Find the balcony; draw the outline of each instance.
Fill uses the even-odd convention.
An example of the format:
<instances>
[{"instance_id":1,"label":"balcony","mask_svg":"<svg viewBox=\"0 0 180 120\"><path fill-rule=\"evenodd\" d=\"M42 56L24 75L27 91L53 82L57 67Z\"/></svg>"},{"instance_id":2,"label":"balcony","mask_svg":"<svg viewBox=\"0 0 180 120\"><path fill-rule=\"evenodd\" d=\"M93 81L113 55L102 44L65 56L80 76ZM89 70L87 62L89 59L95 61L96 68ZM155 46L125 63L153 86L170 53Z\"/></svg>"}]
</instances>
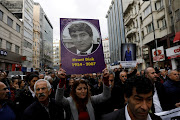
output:
<instances>
[{"instance_id":1,"label":"balcony","mask_svg":"<svg viewBox=\"0 0 180 120\"><path fill-rule=\"evenodd\" d=\"M124 20L125 26L131 25L130 24L134 21L132 20L136 17L135 16L134 14L130 14L127 18L128 19Z\"/></svg>"},{"instance_id":2,"label":"balcony","mask_svg":"<svg viewBox=\"0 0 180 120\"><path fill-rule=\"evenodd\" d=\"M130 29L126 34L127 39L128 38L132 37L132 35L134 35L137 31L137 29L135 28Z\"/></svg>"}]
</instances>

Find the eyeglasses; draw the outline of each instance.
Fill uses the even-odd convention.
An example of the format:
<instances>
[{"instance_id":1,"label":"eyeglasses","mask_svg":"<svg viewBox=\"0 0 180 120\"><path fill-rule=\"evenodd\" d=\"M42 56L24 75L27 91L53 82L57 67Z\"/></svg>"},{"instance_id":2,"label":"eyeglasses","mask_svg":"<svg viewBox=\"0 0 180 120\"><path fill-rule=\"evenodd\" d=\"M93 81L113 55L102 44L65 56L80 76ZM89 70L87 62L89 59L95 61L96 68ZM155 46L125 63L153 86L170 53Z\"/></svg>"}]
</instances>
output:
<instances>
[{"instance_id":1,"label":"eyeglasses","mask_svg":"<svg viewBox=\"0 0 180 120\"><path fill-rule=\"evenodd\" d=\"M0 91L4 91L8 90L8 87L6 87L1 90Z\"/></svg>"}]
</instances>

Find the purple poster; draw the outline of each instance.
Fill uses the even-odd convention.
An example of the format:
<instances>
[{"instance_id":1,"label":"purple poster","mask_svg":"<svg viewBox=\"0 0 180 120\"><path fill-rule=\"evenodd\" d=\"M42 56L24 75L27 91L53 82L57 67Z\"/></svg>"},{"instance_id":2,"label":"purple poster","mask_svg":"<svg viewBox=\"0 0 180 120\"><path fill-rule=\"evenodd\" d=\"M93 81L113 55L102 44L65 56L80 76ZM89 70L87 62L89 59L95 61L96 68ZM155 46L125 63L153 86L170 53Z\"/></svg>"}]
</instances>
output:
<instances>
[{"instance_id":1,"label":"purple poster","mask_svg":"<svg viewBox=\"0 0 180 120\"><path fill-rule=\"evenodd\" d=\"M93 73L102 72L102 71L105 67L104 57L103 52L101 35L100 31L99 20L91 19L76 19L64 18L60 18L60 26L61 54L61 58L62 68L65 69L67 74L78 74Z\"/></svg>"}]
</instances>

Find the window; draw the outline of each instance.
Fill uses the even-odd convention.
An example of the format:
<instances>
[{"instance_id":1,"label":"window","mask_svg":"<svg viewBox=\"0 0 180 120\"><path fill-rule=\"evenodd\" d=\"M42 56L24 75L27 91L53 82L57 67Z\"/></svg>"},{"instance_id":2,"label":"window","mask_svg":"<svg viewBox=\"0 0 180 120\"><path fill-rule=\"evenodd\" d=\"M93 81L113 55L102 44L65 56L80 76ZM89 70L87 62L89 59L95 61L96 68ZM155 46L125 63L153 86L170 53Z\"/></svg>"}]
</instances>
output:
<instances>
[{"instance_id":1,"label":"window","mask_svg":"<svg viewBox=\"0 0 180 120\"><path fill-rule=\"evenodd\" d=\"M0 38L0 49L2 46L2 38Z\"/></svg>"},{"instance_id":2,"label":"window","mask_svg":"<svg viewBox=\"0 0 180 120\"><path fill-rule=\"evenodd\" d=\"M19 54L19 49L20 47L16 45L15 46L15 53Z\"/></svg>"},{"instance_id":3,"label":"window","mask_svg":"<svg viewBox=\"0 0 180 120\"><path fill-rule=\"evenodd\" d=\"M153 31L153 27L151 22L150 24L146 26L147 30L147 33L149 33Z\"/></svg>"},{"instance_id":4,"label":"window","mask_svg":"<svg viewBox=\"0 0 180 120\"><path fill-rule=\"evenodd\" d=\"M176 21L176 22L180 20L180 9L179 9L175 11Z\"/></svg>"},{"instance_id":5,"label":"window","mask_svg":"<svg viewBox=\"0 0 180 120\"><path fill-rule=\"evenodd\" d=\"M161 19L157 21L158 23L158 29L159 27L161 31L162 30L166 28L166 21L164 17L163 19Z\"/></svg>"},{"instance_id":6,"label":"window","mask_svg":"<svg viewBox=\"0 0 180 120\"><path fill-rule=\"evenodd\" d=\"M148 16L151 12L151 6L149 5L144 11L144 17Z\"/></svg>"},{"instance_id":7,"label":"window","mask_svg":"<svg viewBox=\"0 0 180 120\"><path fill-rule=\"evenodd\" d=\"M20 25L16 24L16 31L20 33Z\"/></svg>"},{"instance_id":8,"label":"window","mask_svg":"<svg viewBox=\"0 0 180 120\"><path fill-rule=\"evenodd\" d=\"M6 49L11 51L12 45L12 43L8 42L6 42Z\"/></svg>"},{"instance_id":9,"label":"window","mask_svg":"<svg viewBox=\"0 0 180 120\"><path fill-rule=\"evenodd\" d=\"M3 18L3 13L0 9L0 19L2 22Z\"/></svg>"},{"instance_id":10,"label":"window","mask_svg":"<svg viewBox=\"0 0 180 120\"><path fill-rule=\"evenodd\" d=\"M28 43L25 39L24 41L24 47L27 47L27 43Z\"/></svg>"},{"instance_id":11,"label":"window","mask_svg":"<svg viewBox=\"0 0 180 120\"><path fill-rule=\"evenodd\" d=\"M13 20L9 17L8 16L7 21L8 26L12 27L13 25Z\"/></svg>"},{"instance_id":12,"label":"window","mask_svg":"<svg viewBox=\"0 0 180 120\"><path fill-rule=\"evenodd\" d=\"M163 0L161 0L157 2L156 1L155 6L156 10L161 10L159 9L163 8Z\"/></svg>"}]
</instances>

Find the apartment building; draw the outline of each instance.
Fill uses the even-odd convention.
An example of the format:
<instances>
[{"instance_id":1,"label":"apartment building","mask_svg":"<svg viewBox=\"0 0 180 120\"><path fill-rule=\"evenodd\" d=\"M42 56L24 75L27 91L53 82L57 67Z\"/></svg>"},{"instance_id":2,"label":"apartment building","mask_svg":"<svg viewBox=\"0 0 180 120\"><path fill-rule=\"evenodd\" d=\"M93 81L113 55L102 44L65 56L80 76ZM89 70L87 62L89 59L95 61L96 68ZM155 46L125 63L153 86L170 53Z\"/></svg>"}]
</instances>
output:
<instances>
[{"instance_id":1,"label":"apartment building","mask_svg":"<svg viewBox=\"0 0 180 120\"><path fill-rule=\"evenodd\" d=\"M34 61L35 64L35 61L41 70L52 68L53 68L53 27L51 23L43 9L40 4L35 2L34 5L34 14L33 12L34 19L34 23L37 23L37 28L39 25L39 33L37 33L37 39L38 43L36 44L39 48L39 50L36 46L37 50L38 59ZM34 56L36 56L35 53L34 51ZM39 62L38 60L39 58Z\"/></svg>"},{"instance_id":2,"label":"apartment building","mask_svg":"<svg viewBox=\"0 0 180 120\"><path fill-rule=\"evenodd\" d=\"M108 66L110 65L110 55L109 44L109 40L110 39L106 38L102 40L103 49L104 57L105 64Z\"/></svg>"},{"instance_id":3,"label":"apartment building","mask_svg":"<svg viewBox=\"0 0 180 120\"><path fill-rule=\"evenodd\" d=\"M34 4L33 0L0 0L0 4L1 3L11 12L19 19L23 21L23 40L21 44L22 44L22 56L26 57L25 58L25 61L22 62L22 71L26 72L28 68L29 69L33 70L32 69L33 64L32 66L33 48L33 2Z\"/></svg>"},{"instance_id":4,"label":"apartment building","mask_svg":"<svg viewBox=\"0 0 180 120\"><path fill-rule=\"evenodd\" d=\"M22 66L22 60L20 59L24 58L22 56L22 48L21 43L23 39L23 23L10 12L5 6L0 3L0 68L3 70L16 71L20 71Z\"/></svg>"},{"instance_id":5,"label":"apartment building","mask_svg":"<svg viewBox=\"0 0 180 120\"><path fill-rule=\"evenodd\" d=\"M60 40L57 39L53 41L53 68L57 70L59 70L59 66L61 62L60 59L61 61L60 57L61 59L60 52Z\"/></svg>"},{"instance_id":6,"label":"apartment building","mask_svg":"<svg viewBox=\"0 0 180 120\"><path fill-rule=\"evenodd\" d=\"M114 63L119 63L117 62L121 60L121 43L125 43L124 24L123 26L123 13L122 4L123 4L121 0L112 0L112 1L106 16L108 24L109 43L110 49L110 60L111 64Z\"/></svg>"},{"instance_id":7,"label":"apartment building","mask_svg":"<svg viewBox=\"0 0 180 120\"><path fill-rule=\"evenodd\" d=\"M175 31L178 31L179 27L179 9L178 5L180 1L176 0L170 1L172 0L152 0L148 1L138 0L132 0L124 11L124 20L125 30L126 42L129 43L136 43L137 47L137 62L141 64L139 65L140 69L143 69L149 66L153 66L164 67L170 65L170 67L174 68L175 69L179 62L179 58L175 58L169 59L169 58L166 54L166 49L168 49L171 47L176 46L180 43L173 43L173 40L175 35ZM178 48L175 47L174 49ZM155 51L157 50L158 52Z\"/></svg>"}]
</instances>

